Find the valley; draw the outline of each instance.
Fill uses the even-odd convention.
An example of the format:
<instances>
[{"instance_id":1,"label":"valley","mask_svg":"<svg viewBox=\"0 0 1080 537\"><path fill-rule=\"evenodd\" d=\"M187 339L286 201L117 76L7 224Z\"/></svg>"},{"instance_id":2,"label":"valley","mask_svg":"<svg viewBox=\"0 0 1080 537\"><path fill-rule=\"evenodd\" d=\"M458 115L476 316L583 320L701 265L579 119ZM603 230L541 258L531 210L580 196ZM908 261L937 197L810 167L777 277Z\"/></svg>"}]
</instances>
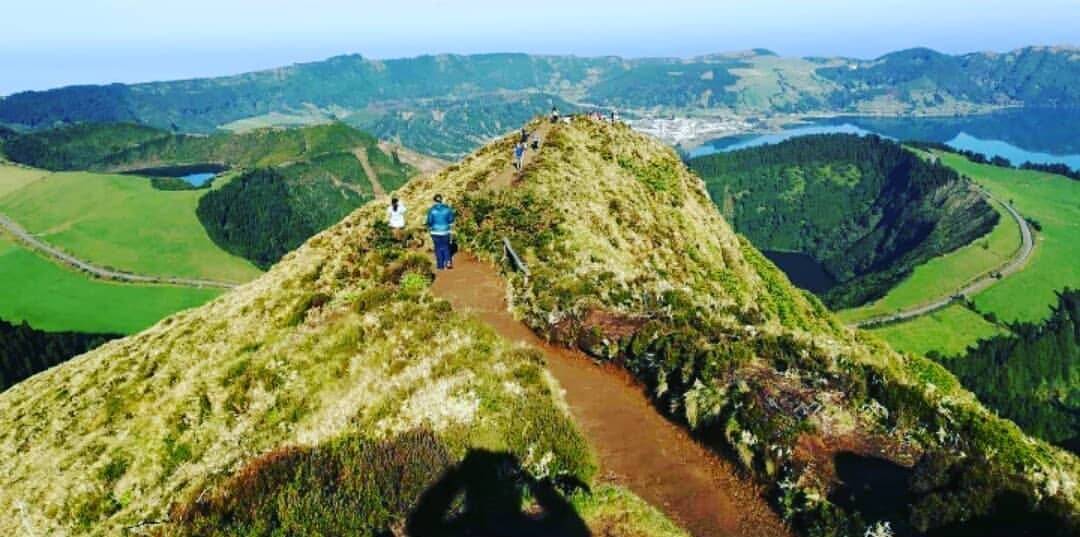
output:
<instances>
[{"instance_id":1,"label":"valley","mask_svg":"<svg viewBox=\"0 0 1080 537\"><path fill-rule=\"evenodd\" d=\"M783 57L764 49L684 58L486 54L377 59L353 55L224 77L61 88L0 96L0 458L0 533L247 537L270 534L396 536L517 534L621 537L790 536L950 537L998 532L1035 537L1062 537L1080 532L1080 150L1079 50L1071 47L1029 47L1003 53L945 54L919 47L874 58ZM455 269L435 270L424 217L436 193L454 209ZM389 229L385 207L391 195L408 206L405 229ZM522 127L532 141L518 167L511 162Z\"/></svg>"},{"instance_id":2,"label":"valley","mask_svg":"<svg viewBox=\"0 0 1080 537\"><path fill-rule=\"evenodd\" d=\"M128 334L140 331L173 313L203 304L221 294L221 289L154 285L143 285L109 282L95 279L61 266L17 244L5 235L0 235L0 279L19 284L0 286L0 319L10 322L27 322L32 326L41 330Z\"/></svg>"},{"instance_id":3,"label":"valley","mask_svg":"<svg viewBox=\"0 0 1080 537\"><path fill-rule=\"evenodd\" d=\"M212 280L229 283L242 283L259 275L260 271L249 262L224 252L211 241L194 213L204 190L164 191L156 189L143 177L82 172L49 172L36 169L37 179L0 197L0 213L39 239L91 264L149 276ZM26 174L28 170L0 164L0 175Z\"/></svg>"},{"instance_id":4,"label":"valley","mask_svg":"<svg viewBox=\"0 0 1080 537\"><path fill-rule=\"evenodd\" d=\"M914 267L967 244L996 227L1001 217L969 183L950 169L923 160L897 144L874 136L834 134L794 138L780 143L693 158L688 165L704 179L720 211L755 244L764 249L805 253L820 263L837 285L817 291L824 302L835 309L855 306L879 298L908 276Z\"/></svg>"},{"instance_id":5,"label":"valley","mask_svg":"<svg viewBox=\"0 0 1080 537\"><path fill-rule=\"evenodd\" d=\"M1009 200L1027 219L1038 223L1034 230L1035 246L1030 258L1022 269L970 297L973 314L954 311L962 306L950 306L954 313L936 316L934 321L916 319L900 325L877 330L898 349L924 353L936 350L942 354L956 354L982 337L997 332L1008 331L1004 324L1014 322L1036 322L1046 317L1055 301L1055 292L1070 287L1080 287L1080 278L1075 261L1080 255L1076 248L1077 224L1080 214L1080 183L1061 176L1035 171L1013 169L974 163L959 155L938 152L942 162L974 180L998 199ZM914 275L879 301L866 307L840 312L840 318L853 322L925 301L946 285L971 279L987 269L979 260L994 261L986 255L993 251L1003 252L1020 247L1016 227L1010 233L999 233L998 227L986 237L954 253L956 260L948 257L936 259L917 269ZM938 326L928 331L928 323Z\"/></svg>"}]
</instances>

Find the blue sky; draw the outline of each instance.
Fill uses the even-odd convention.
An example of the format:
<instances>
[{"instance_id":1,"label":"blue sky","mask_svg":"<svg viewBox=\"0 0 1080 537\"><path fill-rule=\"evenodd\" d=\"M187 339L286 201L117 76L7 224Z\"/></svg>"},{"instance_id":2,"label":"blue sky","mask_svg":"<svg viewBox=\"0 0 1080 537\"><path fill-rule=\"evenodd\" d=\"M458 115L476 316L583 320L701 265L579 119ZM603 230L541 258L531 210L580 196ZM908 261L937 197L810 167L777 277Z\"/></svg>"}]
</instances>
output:
<instances>
[{"instance_id":1,"label":"blue sky","mask_svg":"<svg viewBox=\"0 0 1080 537\"><path fill-rule=\"evenodd\" d=\"M875 57L891 50L923 45L947 52L1006 50L1034 44L1080 44L1080 0L737 0L568 1L564 0L478 1L416 0L353 1L343 0L35 0L6 2L0 13L0 94L79 83L130 82L228 74L353 52L384 58L443 52L467 53L501 51L584 55L683 56L760 47L791 55Z\"/></svg>"}]
</instances>

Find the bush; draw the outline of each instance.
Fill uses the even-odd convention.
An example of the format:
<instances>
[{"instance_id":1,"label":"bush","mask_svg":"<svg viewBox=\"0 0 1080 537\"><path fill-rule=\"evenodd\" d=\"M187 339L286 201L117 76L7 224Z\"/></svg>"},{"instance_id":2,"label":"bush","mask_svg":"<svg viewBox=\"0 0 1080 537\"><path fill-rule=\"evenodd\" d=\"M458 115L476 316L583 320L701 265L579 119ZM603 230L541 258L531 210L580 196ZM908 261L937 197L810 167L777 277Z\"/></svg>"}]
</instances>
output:
<instances>
[{"instance_id":1,"label":"bush","mask_svg":"<svg viewBox=\"0 0 1080 537\"><path fill-rule=\"evenodd\" d=\"M176 523L175 535L240 536L269 534L279 531L294 535L346 535L369 536L380 535L393 525L403 521L417 500L452 464L450 453L440 440L429 430L414 430L389 440L375 441L350 435L323 446L282 448L254 460L231 477L213 494L187 502L171 511L170 519Z\"/></svg>"}]
</instances>

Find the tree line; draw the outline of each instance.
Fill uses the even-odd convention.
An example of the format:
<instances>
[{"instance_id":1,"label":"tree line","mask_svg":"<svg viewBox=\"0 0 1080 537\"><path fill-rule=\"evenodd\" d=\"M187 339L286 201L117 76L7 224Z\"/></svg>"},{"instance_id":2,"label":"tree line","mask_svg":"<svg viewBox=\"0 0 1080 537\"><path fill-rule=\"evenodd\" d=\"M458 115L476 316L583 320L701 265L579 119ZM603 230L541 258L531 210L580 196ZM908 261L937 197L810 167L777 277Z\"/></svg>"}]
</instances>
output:
<instances>
[{"instance_id":1,"label":"tree line","mask_svg":"<svg viewBox=\"0 0 1080 537\"><path fill-rule=\"evenodd\" d=\"M25 323L13 324L0 319L0 392L31 376L93 349L107 341L121 336L114 334L102 334L71 332L47 332L35 329Z\"/></svg>"},{"instance_id":2,"label":"tree line","mask_svg":"<svg viewBox=\"0 0 1080 537\"><path fill-rule=\"evenodd\" d=\"M1015 166L1009 159L997 155L990 157L982 153L954 148L943 143L937 142L909 141L904 144L927 150L937 150L960 155L975 163L991 165L1001 167L1036 171L1060 175L1075 180L1080 180L1080 170L1074 169L1063 163L1044 163L1024 162Z\"/></svg>"},{"instance_id":3,"label":"tree line","mask_svg":"<svg viewBox=\"0 0 1080 537\"><path fill-rule=\"evenodd\" d=\"M1067 288L1057 294L1058 299L1050 317L1042 323L1017 323L1010 325L1011 335L1004 335L982 340L963 355L944 358L933 352L929 355L951 370L967 388L973 391L983 403L1016 423L1029 434L1060 445L1080 455L1080 290Z\"/></svg>"}]
</instances>

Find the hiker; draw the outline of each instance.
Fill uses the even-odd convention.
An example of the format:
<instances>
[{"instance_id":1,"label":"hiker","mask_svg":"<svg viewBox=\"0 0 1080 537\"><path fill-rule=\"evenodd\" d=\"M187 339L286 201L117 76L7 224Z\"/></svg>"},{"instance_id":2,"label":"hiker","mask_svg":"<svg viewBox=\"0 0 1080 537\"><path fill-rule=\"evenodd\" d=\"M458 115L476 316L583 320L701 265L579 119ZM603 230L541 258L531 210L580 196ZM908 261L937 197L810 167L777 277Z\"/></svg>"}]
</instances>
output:
<instances>
[{"instance_id":1,"label":"hiker","mask_svg":"<svg viewBox=\"0 0 1080 537\"><path fill-rule=\"evenodd\" d=\"M521 130L519 143L524 144L528 142L530 136L526 129L523 127Z\"/></svg>"},{"instance_id":2,"label":"hiker","mask_svg":"<svg viewBox=\"0 0 1080 537\"><path fill-rule=\"evenodd\" d=\"M526 147L524 143L519 143L515 146L514 153L514 165L516 170L520 172L523 169L525 152L526 152Z\"/></svg>"},{"instance_id":3,"label":"hiker","mask_svg":"<svg viewBox=\"0 0 1080 537\"><path fill-rule=\"evenodd\" d=\"M406 211L406 207L401 203L397 197L393 197L387 209L387 217L389 226L395 238L400 241L403 235L403 231L406 225L405 217Z\"/></svg>"},{"instance_id":4,"label":"hiker","mask_svg":"<svg viewBox=\"0 0 1080 537\"><path fill-rule=\"evenodd\" d=\"M560 116L559 112L557 108L558 107L553 106L551 110L550 116L552 125L553 124L558 123Z\"/></svg>"},{"instance_id":5,"label":"hiker","mask_svg":"<svg viewBox=\"0 0 1080 537\"><path fill-rule=\"evenodd\" d=\"M530 145L530 149L534 151L538 151L540 147L540 139L536 137L533 137Z\"/></svg>"},{"instance_id":6,"label":"hiker","mask_svg":"<svg viewBox=\"0 0 1080 537\"><path fill-rule=\"evenodd\" d=\"M428 210L426 224L433 240L437 267L438 270L453 269L451 243L452 225L455 217L453 209L447 205L443 203L443 196L437 193L434 197L434 205Z\"/></svg>"}]
</instances>

